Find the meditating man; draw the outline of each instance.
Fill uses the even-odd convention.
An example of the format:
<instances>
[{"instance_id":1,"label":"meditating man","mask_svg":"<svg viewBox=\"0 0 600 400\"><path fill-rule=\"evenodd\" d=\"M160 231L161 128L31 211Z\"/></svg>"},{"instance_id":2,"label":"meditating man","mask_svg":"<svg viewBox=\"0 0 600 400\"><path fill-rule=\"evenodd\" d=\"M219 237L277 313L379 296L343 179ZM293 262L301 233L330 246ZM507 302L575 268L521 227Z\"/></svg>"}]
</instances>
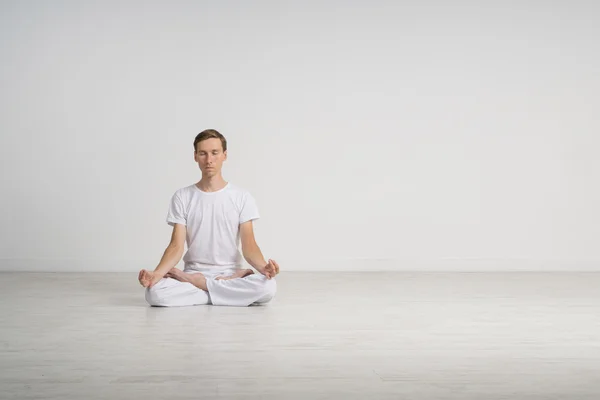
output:
<instances>
[{"instance_id":1,"label":"meditating man","mask_svg":"<svg viewBox=\"0 0 600 400\"><path fill-rule=\"evenodd\" d=\"M279 265L273 260L265 261L254 236L253 221L259 218L257 206L254 199L249 192L224 180L222 176L222 166L227 157L227 141L217 130L208 129L197 135L194 141L194 157L203 175L198 183L177 190L172 196L166 222L173 227L171 241L154 271L140 270L138 278L140 283L146 290L146 301L153 306L180 306L203 305L248 306L252 304L265 304L274 298L276 290L276 282L274 278L279 272ZM175 268L184 252L185 241L188 249L184 257L184 271ZM241 269L242 254L245 260L257 271L256 275L252 269ZM238 245L241 240L243 254L239 252Z\"/></svg>"}]
</instances>

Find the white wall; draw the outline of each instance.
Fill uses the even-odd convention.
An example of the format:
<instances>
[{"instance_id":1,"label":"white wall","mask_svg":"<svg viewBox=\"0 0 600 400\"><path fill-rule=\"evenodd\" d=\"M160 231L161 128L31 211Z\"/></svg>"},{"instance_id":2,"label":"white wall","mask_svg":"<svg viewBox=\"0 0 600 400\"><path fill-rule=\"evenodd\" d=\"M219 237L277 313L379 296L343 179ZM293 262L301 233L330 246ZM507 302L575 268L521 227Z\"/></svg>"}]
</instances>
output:
<instances>
[{"instance_id":1,"label":"white wall","mask_svg":"<svg viewBox=\"0 0 600 400\"><path fill-rule=\"evenodd\" d=\"M165 220L169 200L175 189L196 182L201 175L192 157L194 135L206 128L216 128L226 135L231 145L224 178L250 190L258 201L263 218L256 227L260 247L287 270L600 270L600 166L597 155L600 148L600 6L595 2L372 1L238 2L6 1L0 3L0 114L2 185L0 270L134 271L155 267L171 235Z\"/></svg>"}]
</instances>

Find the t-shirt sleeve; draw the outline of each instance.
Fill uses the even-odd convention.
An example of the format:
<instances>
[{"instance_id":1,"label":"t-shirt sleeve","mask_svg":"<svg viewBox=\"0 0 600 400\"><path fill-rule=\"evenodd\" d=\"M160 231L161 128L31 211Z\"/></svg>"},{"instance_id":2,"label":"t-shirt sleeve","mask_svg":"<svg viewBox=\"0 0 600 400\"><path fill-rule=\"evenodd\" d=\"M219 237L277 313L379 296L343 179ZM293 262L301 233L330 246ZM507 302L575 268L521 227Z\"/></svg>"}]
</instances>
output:
<instances>
[{"instance_id":1,"label":"t-shirt sleeve","mask_svg":"<svg viewBox=\"0 0 600 400\"><path fill-rule=\"evenodd\" d=\"M176 193L172 196L166 220L170 226L174 226L176 223L184 225L187 225L186 222L185 208L182 200L178 193Z\"/></svg>"},{"instance_id":2,"label":"t-shirt sleeve","mask_svg":"<svg viewBox=\"0 0 600 400\"><path fill-rule=\"evenodd\" d=\"M244 197L242 207L240 213L240 224L252 220L259 219L260 217L258 209L256 202L254 198L251 194L247 193Z\"/></svg>"}]
</instances>

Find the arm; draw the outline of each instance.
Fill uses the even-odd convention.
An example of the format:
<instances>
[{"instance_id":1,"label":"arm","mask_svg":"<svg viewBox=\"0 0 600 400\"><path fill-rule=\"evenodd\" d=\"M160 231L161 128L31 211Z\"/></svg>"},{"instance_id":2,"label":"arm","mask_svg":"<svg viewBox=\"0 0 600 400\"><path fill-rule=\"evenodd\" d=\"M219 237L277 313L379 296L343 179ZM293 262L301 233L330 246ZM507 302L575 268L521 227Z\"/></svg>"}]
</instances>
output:
<instances>
[{"instance_id":1,"label":"arm","mask_svg":"<svg viewBox=\"0 0 600 400\"><path fill-rule=\"evenodd\" d=\"M174 224L171 240L164 253L157 267L151 272L144 270L140 271L138 278L142 286L147 287L151 287L156 283L179 262L183 254L187 229L185 225L179 224Z\"/></svg>"},{"instance_id":2,"label":"arm","mask_svg":"<svg viewBox=\"0 0 600 400\"><path fill-rule=\"evenodd\" d=\"M252 221L248 221L240 225L240 232L242 247L242 252L246 261L260 273L270 279L277 275L279 272L279 266L273 259L266 262L259 247L256 242L253 229Z\"/></svg>"},{"instance_id":3,"label":"arm","mask_svg":"<svg viewBox=\"0 0 600 400\"><path fill-rule=\"evenodd\" d=\"M154 273L162 278L163 276L179 263L183 254L187 229L185 225L179 224L174 224L171 240L164 253L157 267L155 268Z\"/></svg>"},{"instance_id":4,"label":"arm","mask_svg":"<svg viewBox=\"0 0 600 400\"><path fill-rule=\"evenodd\" d=\"M248 221L240 225L240 233L242 248L243 257L248 263L258 271L262 273L261 270L265 267L267 263L264 258L260 249L256 242L253 227L253 221Z\"/></svg>"}]
</instances>

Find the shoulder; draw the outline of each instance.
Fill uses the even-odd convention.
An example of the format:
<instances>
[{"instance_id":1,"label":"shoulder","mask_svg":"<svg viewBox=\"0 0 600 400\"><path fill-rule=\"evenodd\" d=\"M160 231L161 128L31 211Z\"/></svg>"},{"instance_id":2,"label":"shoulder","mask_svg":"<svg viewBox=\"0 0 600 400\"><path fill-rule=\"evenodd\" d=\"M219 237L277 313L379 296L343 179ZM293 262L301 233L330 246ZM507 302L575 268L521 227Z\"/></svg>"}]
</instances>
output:
<instances>
[{"instance_id":1,"label":"shoulder","mask_svg":"<svg viewBox=\"0 0 600 400\"><path fill-rule=\"evenodd\" d=\"M174 199L178 199L182 200L182 201L191 199L192 198L194 193L197 189L195 185L196 184L192 184L178 189L173 193L172 198Z\"/></svg>"},{"instance_id":2,"label":"shoulder","mask_svg":"<svg viewBox=\"0 0 600 400\"><path fill-rule=\"evenodd\" d=\"M242 199L245 199L249 197L251 198L252 196L249 190L248 190L244 188L230 183L228 186L228 192L230 196Z\"/></svg>"},{"instance_id":3,"label":"shoulder","mask_svg":"<svg viewBox=\"0 0 600 400\"><path fill-rule=\"evenodd\" d=\"M257 207L255 199L249 190L239 186L230 184L228 187L228 194L229 198L239 211L250 208L254 209Z\"/></svg>"},{"instance_id":4,"label":"shoulder","mask_svg":"<svg viewBox=\"0 0 600 400\"><path fill-rule=\"evenodd\" d=\"M250 220L254 220L260 218L260 217L256 201L250 192L246 189L235 185L232 185L228 188L230 193L230 198L239 213L239 223L242 224Z\"/></svg>"}]
</instances>

